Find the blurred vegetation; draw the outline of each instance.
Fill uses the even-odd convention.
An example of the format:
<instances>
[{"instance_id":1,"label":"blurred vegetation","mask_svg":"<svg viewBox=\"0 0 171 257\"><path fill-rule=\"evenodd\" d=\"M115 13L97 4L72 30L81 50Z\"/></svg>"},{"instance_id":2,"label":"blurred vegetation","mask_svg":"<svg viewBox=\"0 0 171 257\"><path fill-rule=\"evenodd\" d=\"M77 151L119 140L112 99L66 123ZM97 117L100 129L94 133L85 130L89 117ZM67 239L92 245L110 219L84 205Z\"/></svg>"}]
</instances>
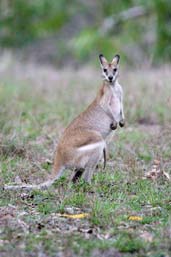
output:
<instances>
[{"instance_id":1,"label":"blurred vegetation","mask_svg":"<svg viewBox=\"0 0 171 257\"><path fill-rule=\"evenodd\" d=\"M156 0L155 3L155 8L157 16L157 31L156 50L156 57L158 57L158 59L164 58L166 60L171 60L171 46L170 42L171 38L171 1L167 0Z\"/></svg>"},{"instance_id":2,"label":"blurred vegetation","mask_svg":"<svg viewBox=\"0 0 171 257\"><path fill-rule=\"evenodd\" d=\"M52 54L58 59L63 58L67 59L69 56L83 62L88 60L101 51L108 56L116 52L120 52L125 59L131 63L140 63L147 60L151 62L168 61L171 59L171 48L170 44L171 36L171 4L170 0L154 0L150 1L140 0L134 0L118 1L114 0L90 1L74 0L70 1L64 0L30 0L26 1L20 0L0 0L0 46L7 48L16 48L27 47L41 41L51 38L51 42L47 41L50 49L52 44L56 47ZM139 16L134 15L134 9L131 14L129 11L136 7L141 8ZM106 24L110 25L112 19L113 24L107 31L105 28ZM36 48L40 49L39 43Z\"/></svg>"},{"instance_id":3,"label":"blurred vegetation","mask_svg":"<svg viewBox=\"0 0 171 257\"><path fill-rule=\"evenodd\" d=\"M1 14L0 21L1 21L0 26L1 31L0 36L0 43L5 46L13 46L17 47L28 43L32 41L33 39L46 36L50 33L57 31L67 20L70 14L72 5L66 0L50 0L52 1L44 0L28 0L30 1L16 0L10 1L6 0L2 0L0 6L0 10ZM67 4L67 8L63 8L66 6Z\"/></svg>"}]
</instances>

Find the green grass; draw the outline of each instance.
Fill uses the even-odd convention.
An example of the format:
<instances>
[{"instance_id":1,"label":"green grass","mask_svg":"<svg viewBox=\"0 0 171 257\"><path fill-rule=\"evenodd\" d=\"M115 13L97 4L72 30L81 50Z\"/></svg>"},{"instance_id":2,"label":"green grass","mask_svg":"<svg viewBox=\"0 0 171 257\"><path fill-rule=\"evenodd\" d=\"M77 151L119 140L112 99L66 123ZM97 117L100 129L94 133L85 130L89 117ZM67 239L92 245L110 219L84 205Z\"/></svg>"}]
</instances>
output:
<instances>
[{"instance_id":1,"label":"green grass","mask_svg":"<svg viewBox=\"0 0 171 257\"><path fill-rule=\"evenodd\" d=\"M68 256L141 256L158 257L171 255L170 243L171 239L171 197L170 182L162 175L155 181L145 178L145 172L150 170L155 159L160 160L160 169L171 175L171 142L169 121L171 121L167 101L165 101L169 86L169 77L164 77L165 91L159 85L157 93L155 87L162 70L158 69L157 71L146 72L146 77L137 70L136 81L131 72L126 73L125 100L125 108L127 123L126 128L117 130L111 141L107 165L104 171L100 165L99 171L95 174L91 185L86 184L82 179L75 186L69 181L70 171L66 171L61 179L46 191L34 191L29 193L19 192L7 192L0 189L0 256L39 256L41 252L46 256L55 256L62 254ZM4 75L0 87L0 160L1 184L14 182L18 175L22 181L29 183L37 183L44 180L51 169L51 165L46 159L53 159L54 147L64 128L90 101L95 93L99 83L94 80L94 89L92 81L97 72L93 71L86 79L86 71L81 71L74 74L61 71L61 78L56 77L56 81L51 80L48 73L44 75L39 74L39 79L33 77L30 82L24 75L22 69L19 80L14 76L13 80ZM82 219L69 219L58 215L65 213L85 213L89 213L89 217ZM142 221L129 221L129 216L142 216ZM44 86L44 76L51 86ZM84 75L86 80L80 80Z\"/></svg>"}]
</instances>

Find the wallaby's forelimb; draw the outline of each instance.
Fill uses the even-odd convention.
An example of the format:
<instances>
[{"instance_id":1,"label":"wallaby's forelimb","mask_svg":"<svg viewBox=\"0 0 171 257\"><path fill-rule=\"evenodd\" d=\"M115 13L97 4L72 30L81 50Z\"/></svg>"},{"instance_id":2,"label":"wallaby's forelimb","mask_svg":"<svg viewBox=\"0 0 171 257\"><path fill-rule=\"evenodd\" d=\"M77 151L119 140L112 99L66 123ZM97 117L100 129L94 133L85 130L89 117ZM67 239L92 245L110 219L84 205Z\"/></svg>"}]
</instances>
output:
<instances>
[{"instance_id":1,"label":"wallaby's forelimb","mask_svg":"<svg viewBox=\"0 0 171 257\"><path fill-rule=\"evenodd\" d=\"M117 128L117 123L111 123L110 127L112 131L113 130L116 130Z\"/></svg>"}]
</instances>

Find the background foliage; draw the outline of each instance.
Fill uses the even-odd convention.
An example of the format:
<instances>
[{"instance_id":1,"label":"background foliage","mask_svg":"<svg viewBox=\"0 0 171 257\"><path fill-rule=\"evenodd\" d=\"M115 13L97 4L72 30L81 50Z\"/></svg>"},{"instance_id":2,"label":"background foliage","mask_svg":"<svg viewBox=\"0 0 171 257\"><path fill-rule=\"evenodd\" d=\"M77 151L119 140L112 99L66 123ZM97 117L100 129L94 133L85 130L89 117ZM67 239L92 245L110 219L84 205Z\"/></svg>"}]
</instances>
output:
<instances>
[{"instance_id":1,"label":"background foliage","mask_svg":"<svg viewBox=\"0 0 171 257\"><path fill-rule=\"evenodd\" d=\"M168 61L171 59L171 48L170 44L171 34L171 20L170 16L171 4L170 0L151 0L153 1L138 0L116 1L117 0L87 1L75 0L71 1L61 0L35 0L24 1L22 0L1 0L0 5L0 43L1 47L16 48L27 50L28 55L33 54L39 60L54 62L58 64L63 64L62 59L67 60L83 61L92 60L93 56L102 51L108 56L114 53L116 48L128 62L133 63L151 62ZM126 19L123 19L122 14L134 7L142 8L144 13L135 17L131 15ZM104 26L111 18L115 23L108 32L104 30ZM36 53L39 48L41 53Z\"/></svg>"}]
</instances>

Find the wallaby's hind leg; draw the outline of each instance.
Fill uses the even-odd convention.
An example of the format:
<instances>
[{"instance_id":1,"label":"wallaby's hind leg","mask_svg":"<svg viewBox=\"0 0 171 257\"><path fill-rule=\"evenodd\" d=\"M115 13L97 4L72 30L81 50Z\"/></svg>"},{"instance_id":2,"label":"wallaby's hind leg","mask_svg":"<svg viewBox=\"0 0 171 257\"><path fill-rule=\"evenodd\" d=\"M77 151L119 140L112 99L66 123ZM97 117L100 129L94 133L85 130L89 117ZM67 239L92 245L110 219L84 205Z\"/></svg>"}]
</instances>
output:
<instances>
[{"instance_id":1,"label":"wallaby's hind leg","mask_svg":"<svg viewBox=\"0 0 171 257\"><path fill-rule=\"evenodd\" d=\"M98 168L98 164L101 158L101 148L99 149L97 149L96 152L92 153L91 154L87 164L86 163L86 168L75 169L75 173L72 179L72 182L75 183L79 180L81 176L88 182L90 182L92 176L94 172L94 170ZM104 163L104 167L105 169L106 161L106 151L104 147L103 151ZM88 166L91 165L91 167ZM92 165L93 163L93 167Z\"/></svg>"},{"instance_id":2,"label":"wallaby's hind leg","mask_svg":"<svg viewBox=\"0 0 171 257\"><path fill-rule=\"evenodd\" d=\"M60 154L62 158L60 159L62 164L67 168L72 169L76 169L76 173L75 174L71 179L74 183L75 182L82 176L82 172L84 174L83 170L87 170L89 167L94 170L94 168L102 157L103 153L103 149L106 148L106 144L102 136L98 132L91 130L83 129L79 129L74 131L73 130L73 134L71 133L72 137L68 138L67 143L67 145L65 141L66 146L65 148L60 146L59 144L58 149L58 151ZM55 177L56 173L51 177ZM59 162L59 160L57 160L57 165ZM90 177L92 177L91 174Z\"/></svg>"},{"instance_id":3,"label":"wallaby's hind leg","mask_svg":"<svg viewBox=\"0 0 171 257\"><path fill-rule=\"evenodd\" d=\"M84 169L82 168L78 169L75 169L75 173L72 179L72 182L75 183L79 180L82 175L84 171Z\"/></svg>"},{"instance_id":4,"label":"wallaby's hind leg","mask_svg":"<svg viewBox=\"0 0 171 257\"><path fill-rule=\"evenodd\" d=\"M85 171L82 176L82 177L86 182L90 184L91 182L92 177L95 169L95 167L87 167L85 170Z\"/></svg>"},{"instance_id":5,"label":"wallaby's hind leg","mask_svg":"<svg viewBox=\"0 0 171 257\"><path fill-rule=\"evenodd\" d=\"M91 151L89 154L89 159L87 164L85 168L85 170L82 176L85 181L89 183L91 182L92 177L97 165L102 158L105 150L104 146L103 146L98 147L95 151Z\"/></svg>"}]
</instances>

